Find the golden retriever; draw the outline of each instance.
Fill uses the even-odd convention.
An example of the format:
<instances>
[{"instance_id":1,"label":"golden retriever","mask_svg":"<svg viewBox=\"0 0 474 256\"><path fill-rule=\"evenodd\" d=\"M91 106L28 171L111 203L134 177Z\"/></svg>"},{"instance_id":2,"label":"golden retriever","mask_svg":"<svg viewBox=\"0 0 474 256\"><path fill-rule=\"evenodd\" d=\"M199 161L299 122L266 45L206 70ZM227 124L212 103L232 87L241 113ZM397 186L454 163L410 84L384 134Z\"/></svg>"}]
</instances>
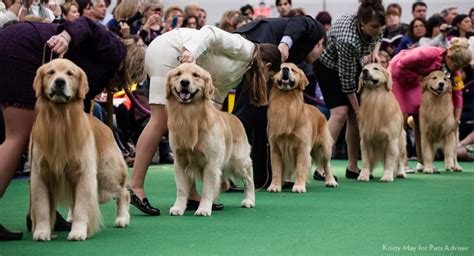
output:
<instances>
[{"instance_id":1,"label":"golden retriever","mask_svg":"<svg viewBox=\"0 0 474 256\"><path fill-rule=\"evenodd\" d=\"M38 68L33 86L37 99L35 107L37 115L32 131L30 139L31 179L30 190L33 240L45 241L51 239L52 228L55 222L55 211L56 203L60 203L71 208L72 228L68 236L68 240L84 240L98 230L101 224L101 216L99 204L107 201L112 197L117 199L115 226L120 227L128 226L130 217L128 210L130 198L129 194L125 188L125 183L128 170L121 153L115 142L112 132L108 127L96 118L85 113L83 109L83 104L88 88L86 75L81 69L70 61L65 59L56 59Z\"/></svg>"},{"instance_id":2,"label":"golden retriever","mask_svg":"<svg viewBox=\"0 0 474 256\"><path fill-rule=\"evenodd\" d=\"M402 112L398 103L392 91L392 81L390 73L385 68L378 64L368 64L363 68L359 78L359 90L362 90L360 108L358 114L358 121L361 140L362 162L362 168L358 178L359 181L369 181L369 177L373 172L377 161L383 161L384 165L384 170L380 181L387 182L392 182L395 176L402 178L406 177L403 167L406 157L406 134L404 128L404 120Z\"/></svg>"},{"instance_id":3,"label":"golden retriever","mask_svg":"<svg viewBox=\"0 0 474 256\"><path fill-rule=\"evenodd\" d=\"M433 173L433 161L435 152L438 147L442 147L444 154L444 161L446 170L450 170L461 171L462 169L457 166L456 156L455 152L457 144L457 126L454 115L454 109L451 92L452 88L451 80L441 71L434 71L423 79L422 84L422 99L419 112L420 118L421 143L424 166L423 173Z\"/></svg>"},{"instance_id":4,"label":"golden retriever","mask_svg":"<svg viewBox=\"0 0 474 256\"><path fill-rule=\"evenodd\" d=\"M268 136L270 144L271 154L272 181L267 190L270 192L281 192L283 177L289 177L295 174L295 183L292 188L292 192L302 193L306 192L306 185L309 174L311 170L311 159L314 159L318 166L318 169L323 169L325 173L325 185L329 187L335 187L338 185L333 176L330 163L331 153L333 141L329 132L327 122L325 116L315 107L304 103L303 96L303 90L307 86L308 81L303 71L293 64L289 63L285 63L281 65L281 70L273 78L269 106L267 114L268 122Z\"/></svg>"},{"instance_id":5,"label":"golden retriever","mask_svg":"<svg viewBox=\"0 0 474 256\"><path fill-rule=\"evenodd\" d=\"M177 189L177 197L174 205L170 210L170 215L183 215L185 210L190 188L196 177L203 180L201 203L193 215L200 216L210 216L212 212L212 204L218 198L221 180L231 176L241 178L244 182L244 198L241 203L241 207L252 208L255 204L255 192L253 178L252 162L250 156L250 146L243 126L238 118L226 112L220 111L213 106L212 100L214 88L210 74L196 64L185 63L170 71L167 76L166 87L167 109L170 144L175 156L174 166Z\"/></svg>"}]
</instances>

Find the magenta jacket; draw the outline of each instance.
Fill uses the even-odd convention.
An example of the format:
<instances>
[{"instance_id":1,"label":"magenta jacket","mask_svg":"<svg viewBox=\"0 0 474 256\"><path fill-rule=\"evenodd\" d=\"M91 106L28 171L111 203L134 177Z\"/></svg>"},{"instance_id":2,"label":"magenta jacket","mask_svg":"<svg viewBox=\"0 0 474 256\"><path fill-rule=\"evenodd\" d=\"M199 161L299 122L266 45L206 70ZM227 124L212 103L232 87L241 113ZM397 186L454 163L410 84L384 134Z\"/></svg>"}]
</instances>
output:
<instances>
[{"instance_id":1,"label":"magenta jacket","mask_svg":"<svg viewBox=\"0 0 474 256\"><path fill-rule=\"evenodd\" d=\"M430 73L435 70L440 70L442 65L443 59L446 54L447 50L446 48L424 46L411 49L403 50L399 53L390 61L389 70L391 72L393 80L393 92L399 103L402 111L405 114L414 114L418 113L421 100L421 95L422 91L421 80ZM454 108L462 108L462 91L452 91ZM457 74L454 73L452 77Z\"/></svg>"}]
</instances>

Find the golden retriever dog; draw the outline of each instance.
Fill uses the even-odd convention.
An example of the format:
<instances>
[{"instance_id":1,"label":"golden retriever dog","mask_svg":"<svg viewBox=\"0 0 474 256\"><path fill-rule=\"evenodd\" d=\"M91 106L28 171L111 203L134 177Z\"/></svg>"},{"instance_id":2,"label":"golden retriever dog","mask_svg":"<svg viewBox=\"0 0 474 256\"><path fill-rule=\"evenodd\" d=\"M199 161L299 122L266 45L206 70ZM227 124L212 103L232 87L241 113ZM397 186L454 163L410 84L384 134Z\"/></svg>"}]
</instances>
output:
<instances>
[{"instance_id":1,"label":"golden retriever dog","mask_svg":"<svg viewBox=\"0 0 474 256\"><path fill-rule=\"evenodd\" d=\"M295 176L295 183L292 188L292 192L302 193L306 192L306 185L311 168L311 160L314 159L320 169L324 170L325 174L325 185L329 187L335 187L338 185L333 176L330 163L331 153L333 141L329 132L327 122L325 116L315 107L304 103L303 94L303 90L307 86L308 81L303 71L293 64L289 63L285 63L281 65L281 70L273 78L269 106L267 114L268 122L268 136L270 144L271 154L272 181L267 190L270 192L281 192L283 178L288 177Z\"/></svg>"},{"instance_id":2,"label":"golden retriever dog","mask_svg":"<svg viewBox=\"0 0 474 256\"><path fill-rule=\"evenodd\" d=\"M451 80L441 71L434 71L423 79L422 84L422 99L419 112L420 118L421 143L424 166L423 173L433 173L433 159L437 148L441 147L444 152L444 161L446 170L450 170L461 171L462 169L457 166L456 156L455 152L457 144L457 126L454 115L454 109L451 92L452 88Z\"/></svg>"},{"instance_id":3,"label":"golden retriever dog","mask_svg":"<svg viewBox=\"0 0 474 256\"><path fill-rule=\"evenodd\" d=\"M406 177L403 167L406 157L406 134L404 128L404 120L402 112L398 103L392 91L392 81L390 73L385 68L378 64L368 64L362 70L359 80L359 92L361 89L361 101L358 116L358 121L361 140L362 162L362 167L361 172L358 177L358 181L369 181L369 177L373 172L377 161L383 161L383 174L380 181L387 182L392 182L395 176L402 178Z\"/></svg>"},{"instance_id":4,"label":"golden retriever dog","mask_svg":"<svg viewBox=\"0 0 474 256\"><path fill-rule=\"evenodd\" d=\"M112 198L116 199L116 212L115 225L120 228L129 225L129 194L125 188L125 183L128 170L121 153L115 141L111 130L99 120L91 115L86 114L83 109L83 101L88 90L87 78L84 71L67 59L56 59L38 68L33 86L37 99L35 107L37 114L30 138L31 180L30 191L33 240L41 241L50 240L53 226L55 222L55 213L56 203L60 203L70 208L70 216L72 220L72 228L68 236L68 240L84 240L98 230L101 224L101 215L98 202L103 203Z\"/></svg>"},{"instance_id":5,"label":"golden retriever dog","mask_svg":"<svg viewBox=\"0 0 474 256\"><path fill-rule=\"evenodd\" d=\"M170 210L170 215L183 215L185 210L190 189L196 177L202 179L203 183L201 200L199 206L193 215L200 216L210 216L212 212L212 205L219 195L221 180L231 176L242 179L244 183L244 198L241 203L241 207L252 208L255 204L255 192L253 178L252 162L250 156L250 146L243 126L238 118L226 112L220 111L213 106L212 100L214 88L210 74L196 64L185 63L170 71L167 76L166 89L168 121L170 144L175 156L174 166L177 190L177 197L174 205Z\"/></svg>"}]
</instances>

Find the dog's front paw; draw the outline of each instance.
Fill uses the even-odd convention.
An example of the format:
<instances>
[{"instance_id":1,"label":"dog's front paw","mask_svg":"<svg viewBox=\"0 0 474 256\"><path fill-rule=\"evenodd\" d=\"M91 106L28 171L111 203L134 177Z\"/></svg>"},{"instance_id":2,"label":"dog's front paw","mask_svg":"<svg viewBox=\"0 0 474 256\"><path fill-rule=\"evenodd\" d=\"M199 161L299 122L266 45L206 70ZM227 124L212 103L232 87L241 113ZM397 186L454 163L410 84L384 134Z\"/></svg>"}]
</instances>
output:
<instances>
[{"instance_id":1,"label":"dog's front paw","mask_svg":"<svg viewBox=\"0 0 474 256\"><path fill-rule=\"evenodd\" d=\"M357 179L359 181L367 182L371 180L370 179L369 175L366 175L362 173L360 173Z\"/></svg>"},{"instance_id":2,"label":"dog's front paw","mask_svg":"<svg viewBox=\"0 0 474 256\"><path fill-rule=\"evenodd\" d=\"M128 226L129 224L130 218L129 214L128 216L124 216L118 217L115 219L115 225L116 227L120 227L123 228Z\"/></svg>"},{"instance_id":3,"label":"dog's front paw","mask_svg":"<svg viewBox=\"0 0 474 256\"><path fill-rule=\"evenodd\" d=\"M281 192L281 186L275 185L271 184L273 185L270 185L267 189L268 192Z\"/></svg>"},{"instance_id":4,"label":"dog's front paw","mask_svg":"<svg viewBox=\"0 0 474 256\"><path fill-rule=\"evenodd\" d=\"M50 241L51 239L51 231L43 230L35 230L33 233L33 240L36 241Z\"/></svg>"},{"instance_id":5,"label":"dog's front paw","mask_svg":"<svg viewBox=\"0 0 474 256\"><path fill-rule=\"evenodd\" d=\"M185 209L173 206L174 207L170 208L169 214L173 216L182 216L184 213Z\"/></svg>"},{"instance_id":6,"label":"dog's front paw","mask_svg":"<svg viewBox=\"0 0 474 256\"><path fill-rule=\"evenodd\" d=\"M195 211L194 215L197 216L211 216L212 210L210 207L209 209L207 208L200 207Z\"/></svg>"},{"instance_id":7,"label":"dog's front paw","mask_svg":"<svg viewBox=\"0 0 474 256\"><path fill-rule=\"evenodd\" d=\"M387 175L383 175L380 179L380 181L385 182L393 182L394 180L394 179L392 174L385 174Z\"/></svg>"},{"instance_id":8,"label":"dog's front paw","mask_svg":"<svg viewBox=\"0 0 474 256\"><path fill-rule=\"evenodd\" d=\"M456 165L451 169L455 172L462 172L463 170L463 168L461 166L457 165Z\"/></svg>"},{"instance_id":9,"label":"dog's front paw","mask_svg":"<svg viewBox=\"0 0 474 256\"><path fill-rule=\"evenodd\" d=\"M306 188L305 185L299 185L295 184L292 188L292 192L297 193L304 193L306 192Z\"/></svg>"},{"instance_id":10,"label":"dog's front paw","mask_svg":"<svg viewBox=\"0 0 474 256\"><path fill-rule=\"evenodd\" d=\"M433 174L433 170L434 169L425 167L423 170L423 173L428 174Z\"/></svg>"},{"instance_id":11,"label":"dog's front paw","mask_svg":"<svg viewBox=\"0 0 474 256\"><path fill-rule=\"evenodd\" d=\"M78 230L72 230L68 235L67 239L70 241L82 241L86 240L87 236L87 232L86 231Z\"/></svg>"},{"instance_id":12,"label":"dog's front paw","mask_svg":"<svg viewBox=\"0 0 474 256\"><path fill-rule=\"evenodd\" d=\"M241 203L241 207L248 208L254 208L255 206L255 201L250 199L244 199Z\"/></svg>"},{"instance_id":13,"label":"dog's front paw","mask_svg":"<svg viewBox=\"0 0 474 256\"><path fill-rule=\"evenodd\" d=\"M339 185L338 184L333 177L332 179L325 181L325 186L327 187L331 187L335 188Z\"/></svg>"}]
</instances>

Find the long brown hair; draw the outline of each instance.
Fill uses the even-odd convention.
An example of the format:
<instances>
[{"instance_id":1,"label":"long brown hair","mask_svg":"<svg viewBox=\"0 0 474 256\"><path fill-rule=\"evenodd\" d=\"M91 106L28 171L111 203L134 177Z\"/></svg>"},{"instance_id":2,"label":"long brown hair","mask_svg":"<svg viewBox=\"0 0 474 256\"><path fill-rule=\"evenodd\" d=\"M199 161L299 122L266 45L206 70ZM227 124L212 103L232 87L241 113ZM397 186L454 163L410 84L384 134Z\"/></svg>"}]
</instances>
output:
<instances>
[{"instance_id":1,"label":"long brown hair","mask_svg":"<svg viewBox=\"0 0 474 256\"><path fill-rule=\"evenodd\" d=\"M146 77L146 73L144 69L144 65L145 53L146 49L145 46L137 44L134 39L126 39L122 41L127 49L127 53L124 59L115 73L113 78L107 89L114 91L127 87L134 83L139 83L143 81Z\"/></svg>"},{"instance_id":2,"label":"long brown hair","mask_svg":"<svg viewBox=\"0 0 474 256\"><path fill-rule=\"evenodd\" d=\"M249 69L246 74L247 81L249 82L250 88L250 99L251 103L257 106L264 106L268 104L268 90L266 85L267 83L266 75L267 71L265 67L266 63L271 63L270 69L274 71L279 70L281 63L281 57L280 52L277 47L271 44L262 43L264 44L255 44L253 55L253 60Z\"/></svg>"}]
</instances>

